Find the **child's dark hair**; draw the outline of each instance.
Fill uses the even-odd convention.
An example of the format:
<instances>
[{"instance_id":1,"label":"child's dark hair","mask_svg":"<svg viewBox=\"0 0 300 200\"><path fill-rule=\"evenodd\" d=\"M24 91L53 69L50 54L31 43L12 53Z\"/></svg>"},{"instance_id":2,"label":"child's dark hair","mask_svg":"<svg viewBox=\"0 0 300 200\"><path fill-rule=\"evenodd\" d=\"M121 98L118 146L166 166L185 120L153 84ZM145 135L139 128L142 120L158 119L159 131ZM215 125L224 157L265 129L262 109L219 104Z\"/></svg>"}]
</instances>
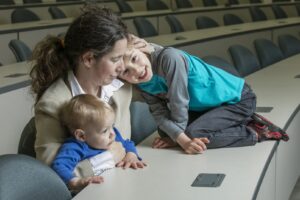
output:
<instances>
[{"instance_id":1,"label":"child's dark hair","mask_svg":"<svg viewBox=\"0 0 300 200\"><path fill-rule=\"evenodd\" d=\"M75 70L80 60L80 56L89 51L93 51L95 58L99 58L112 51L114 45L117 41L128 37L127 27L124 24L120 18L109 9L105 8L100 8L94 5L83 8L83 13L72 22L63 40L55 36L47 36L45 39L38 43L33 51L32 57L34 65L30 73L32 80L32 90L36 95L36 102L38 101L48 87L57 79L66 75L68 70Z\"/></svg>"}]
</instances>

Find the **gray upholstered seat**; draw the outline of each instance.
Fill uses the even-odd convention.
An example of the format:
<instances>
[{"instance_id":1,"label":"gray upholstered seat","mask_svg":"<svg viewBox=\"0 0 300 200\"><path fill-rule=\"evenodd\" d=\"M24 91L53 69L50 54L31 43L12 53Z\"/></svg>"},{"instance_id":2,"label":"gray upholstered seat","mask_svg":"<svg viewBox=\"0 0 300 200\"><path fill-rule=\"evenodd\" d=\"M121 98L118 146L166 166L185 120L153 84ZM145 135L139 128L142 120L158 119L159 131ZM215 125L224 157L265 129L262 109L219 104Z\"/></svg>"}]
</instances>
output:
<instances>
[{"instance_id":1,"label":"gray upholstered seat","mask_svg":"<svg viewBox=\"0 0 300 200\"><path fill-rule=\"evenodd\" d=\"M228 49L235 67L241 76L244 77L261 69L259 62L256 56L246 47L242 45L232 45Z\"/></svg>"},{"instance_id":2,"label":"gray upholstered seat","mask_svg":"<svg viewBox=\"0 0 300 200\"><path fill-rule=\"evenodd\" d=\"M3 200L57 200L68 200L72 198L70 193L68 189L64 183L56 173L48 166L42 163L34 158L24 155L16 154L7 154L0 156L0 199Z\"/></svg>"},{"instance_id":3,"label":"gray upholstered seat","mask_svg":"<svg viewBox=\"0 0 300 200\"><path fill-rule=\"evenodd\" d=\"M224 14L223 17L224 25L231 25L244 23L242 19L238 16L234 14L226 13L228 14Z\"/></svg>"},{"instance_id":4,"label":"gray upholstered seat","mask_svg":"<svg viewBox=\"0 0 300 200\"><path fill-rule=\"evenodd\" d=\"M14 39L10 41L8 45L9 45L9 47L12 51L15 56L17 62L20 62L28 60L31 56L32 52L30 48L22 41L20 40Z\"/></svg>"},{"instance_id":5,"label":"gray upholstered seat","mask_svg":"<svg viewBox=\"0 0 300 200\"><path fill-rule=\"evenodd\" d=\"M262 3L262 1L260 0L250 0L250 3Z\"/></svg>"},{"instance_id":6,"label":"gray upholstered seat","mask_svg":"<svg viewBox=\"0 0 300 200\"><path fill-rule=\"evenodd\" d=\"M233 65L231 64L226 60L220 57L212 55L208 55L210 56L204 56L202 59L207 63L214 66L224 70L236 76L240 76L240 75Z\"/></svg>"},{"instance_id":7,"label":"gray upholstered seat","mask_svg":"<svg viewBox=\"0 0 300 200\"><path fill-rule=\"evenodd\" d=\"M208 28L218 27L219 25L216 21L209 17L205 16L198 16L196 19L196 25L197 29L201 29Z\"/></svg>"},{"instance_id":8,"label":"gray upholstered seat","mask_svg":"<svg viewBox=\"0 0 300 200\"><path fill-rule=\"evenodd\" d=\"M167 21L170 27L172 33L182 32L184 31L184 27L183 29L182 25L178 19L173 15L167 15L166 17L166 21Z\"/></svg>"},{"instance_id":9,"label":"gray upholstered seat","mask_svg":"<svg viewBox=\"0 0 300 200\"><path fill-rule=\"evenodd\" d=\"M158 34L155 28L149 20L143 17L137 17L133 19L133 22L136 28L139 37L149 37L158 35Z\"/></svg>"},{"instance_id":10,"label":"gray upholstered seat","mask_svg":"<svg viewBox=\"0 0 300 200\"><path fill-rule=\"evenodd\" d=\"M149 110L149 107L145 102L133 101L130 106L131 120L131 127L132 131L131 138L137 145L139 143L154 132L157 128L157 126L152 115Z\"/></svg>"},{"instance_id":11,"label":"gray upholstered seat","mask_svg":"<svg viewBox=\"0 0 300 200\"><path fill-rule=\"evenodd\" d=\"M193 7L192 3L188 0L176 0L176 4L177 8L189 8Z\"/></svg>"},{"instance_id":12,"label":"gray upholstered seat","mask_svg":"<svg viewBox=\"0 0 300 200\"><path fill-rule=\"evenodd\" d=\"M283 53L285 57L287 57L300 53L300 40L293 36L288 34L286 34L278 36L278 42L279 46Z\"/></svg>"},{"instance_id":13,"label":"gray upholstered seat","mask_svg":"<svg viewBox=\"0 0 300 200\"><path fill-rule=\"evenodd\" d=\"M36 137L36 133L35 122L34 117L30 119L30 120L26 125L23 130L21 134L20 141L19 139L18 152L20 154L24 154L35 158L36 156L34 145Z\"/></svg>"},{"instance_id":14,"label":"gray upholstered seat","mask_svg":"<svg viewBox=\"0 0 300 200\"><path fill-rule=\"evenodd\" d=\"M35 13L30 10L29 10L25 8L16 8L11 14L11 22L13 23L28 22L35 21L39 21L40 19Z\"/></svg>"},{"instance_id":15,"label":"gray upholstered seat","mask_svg":"<svg viewBox=\"0 0 300 200\"><path fill-rule=\"evenodd\" d=\"M286 18L288 17L284 10L278 5L274 4L272 5L272 9L276 19Z\"/></svg>"},{"instance_id":16,"label":"gray upholstered seat","mask_svg":"<svg viewBox=\"0 0 300 200\"><path fill-rule=\"evenodd\" d=\"M248 9L250 9L250 13L252 20L252 21L256 22L254 21L262 21L267 20L267 18L264 12L259 8L255 6L253 6Z\"/></svg>"},{"instance_id":17,"label":"gray upholstered seat","mask_svg":"<svg viewBox=\"0 0 300 200\"><path fill-rule=\"evenodd\" d=\"M115 0L120 12L123 13L129 12L133 12L133 10L129 4L123 0Z\"/></svg>"},{"instance_id":18,"label":"gray upholstered seat","mask_svg":"<svg viewBox=\"0 0 300 200\"><path fill-rule=\"evenodd\" d=\"M23 0L24 5L25 4L30 3L42 3L42 0Z\"/></svg>"},{"instance_id":19,"label":"gray upholstered seat","mask_svg":"<svg viewBox=\"0 0 300 200\"><path fill-rule=\"evenodd\" d=\"M66 18L66 16L63 11L59 8L55 6L50 6L48 9L48 10L50 14L53 19L61 19Z\"/></svg>"},{"instance_id":20,"label":"gray upholstered seat","mask_svg":"<svg viewBox=\"0 0 300 200\"><path fill-rule=\"evenodd\" d=\"M12 0L1 0L0 3L0 5L13 5L16 3Z\"/></svg>"},{"instance_id":21,"label":"gray upholstered seat","mask_svg":"<svg viewBox=\"0 0 300 200\"><path fill-rule=\"evenodd\" d=\"M271 40L265 39L256 39L255 41L254 39L254 44L260 63L262 67L265 67L281 60L285 57L284 56L279 47L274 44Z\"/></svg>"},{"instance_id":22,"label":"gray upholstered seat","mask_svg":"<svg viewBox=\"0 0 300 200\"><path fill-rule=\"evenodd\" d=\"M214 0L203 0L203 4L205 7L212 6L216 6L219 4Z\"/></svg>"},{"instance_id":23,"label":"gray upholstered seat","mask_svg":"<svg viewBox=\"0 0 300 200\"><path fill-rule=\"evenodd\" d=\"M162 10L169 9L168 7L163 1L159 0L146 0L146 4L147 10Z\"/></svg>"},{"instance_id":24,"label":"gray upholstered seat","mask_svg":"<svg viewBox=\"0 0 300 200\"><path fill-rule=\"evenodd\" d=\"M239 1L237 0L228 0L229 5L238 5L239 3Z\"/></svg>"}]
</instances>

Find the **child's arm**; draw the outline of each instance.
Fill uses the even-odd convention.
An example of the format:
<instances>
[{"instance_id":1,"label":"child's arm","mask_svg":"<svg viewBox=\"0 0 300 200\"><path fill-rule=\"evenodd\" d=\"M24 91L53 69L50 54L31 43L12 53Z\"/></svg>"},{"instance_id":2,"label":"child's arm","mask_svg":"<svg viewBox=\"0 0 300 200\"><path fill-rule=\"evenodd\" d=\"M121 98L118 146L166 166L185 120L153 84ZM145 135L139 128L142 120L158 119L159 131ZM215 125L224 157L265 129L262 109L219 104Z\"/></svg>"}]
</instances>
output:
<instances>
[{"instance_id":1,"label":"child's arm","mask_svg":"<svg viewBox=\"0 0 300 200\"><path fill-rule=\"evenodd\" d=\"M71 191L78 192L80 191L89 184L91 183L95 183L99 184L103 182L105 182L104 181L103 177L99 176L93 176L89 177L81 178L76 177L72 178L68 183L68 186Z\"/></svg>"},{"instance_id":2,"label":"child's arm","mask_svg":"<svg viewBox=\"0 0 300 200\"><path fill-rule=\"evenodd\" d=\"M116 166L118 167L122 167L125 169L130 167L131 168L135 169L142 168L146 166L146 163L142 161L142 160L138 155L134 142L129 140L130 139L124 140L119 132L115 127L114 129L116 136L116 141L117 141L121 142L124 148L125 148L126 154L124 158L119 162L118 162Z\"/></svg>"}]
</instances>

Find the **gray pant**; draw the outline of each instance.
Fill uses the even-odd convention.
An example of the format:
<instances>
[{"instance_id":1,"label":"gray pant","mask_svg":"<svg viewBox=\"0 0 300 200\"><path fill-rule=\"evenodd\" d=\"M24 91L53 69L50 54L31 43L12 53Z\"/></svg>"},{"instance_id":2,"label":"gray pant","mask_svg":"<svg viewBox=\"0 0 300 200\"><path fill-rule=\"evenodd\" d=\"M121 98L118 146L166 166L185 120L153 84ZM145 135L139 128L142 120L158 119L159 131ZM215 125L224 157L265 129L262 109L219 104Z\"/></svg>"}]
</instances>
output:
<instances>
[{"instance_id":1,"label":"gray pant","mask_svg":"<svg viewBox=\"0 0 300 200\"><path fill-rule=\"evenodd\" d=\"M228 104L217 107L204 113L194 112L189 112L189 123L185 132L190 138L207 137L211 142L206 146L210 148L233 147L255 145L257 141L255 132L246 126L251 119L251 117L255 111L256 107L256 95L252 91L250 87L246 84L245 84L242 92L241 101L235 104Z\"/></svg>"}]
</instances>

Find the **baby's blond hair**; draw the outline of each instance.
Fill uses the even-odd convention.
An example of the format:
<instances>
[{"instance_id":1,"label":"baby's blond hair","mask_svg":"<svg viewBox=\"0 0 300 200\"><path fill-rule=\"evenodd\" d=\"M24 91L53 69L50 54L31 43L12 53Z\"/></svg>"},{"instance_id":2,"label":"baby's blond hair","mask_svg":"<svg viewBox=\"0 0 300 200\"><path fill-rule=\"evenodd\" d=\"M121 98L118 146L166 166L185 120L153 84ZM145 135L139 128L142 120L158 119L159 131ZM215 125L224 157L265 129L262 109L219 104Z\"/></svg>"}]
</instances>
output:
<instances>
[{"instance_id":1,"label":"baby's blond hair","mask_svg":"<svg viewBox=\"0 0 300 200\"><path fill-rule=\"evenodd\" d=\"M63 105L59 113L62 124L69 130L71 134L77 129L81 129L85 131L94 126L97 125L101 127L105 119L109 116L114 115L114 110L110 105L105 102L100 100L96 97L92 95L87 94L83 94L74 97L68 102Z\"/></svg>"}]
</instances>

